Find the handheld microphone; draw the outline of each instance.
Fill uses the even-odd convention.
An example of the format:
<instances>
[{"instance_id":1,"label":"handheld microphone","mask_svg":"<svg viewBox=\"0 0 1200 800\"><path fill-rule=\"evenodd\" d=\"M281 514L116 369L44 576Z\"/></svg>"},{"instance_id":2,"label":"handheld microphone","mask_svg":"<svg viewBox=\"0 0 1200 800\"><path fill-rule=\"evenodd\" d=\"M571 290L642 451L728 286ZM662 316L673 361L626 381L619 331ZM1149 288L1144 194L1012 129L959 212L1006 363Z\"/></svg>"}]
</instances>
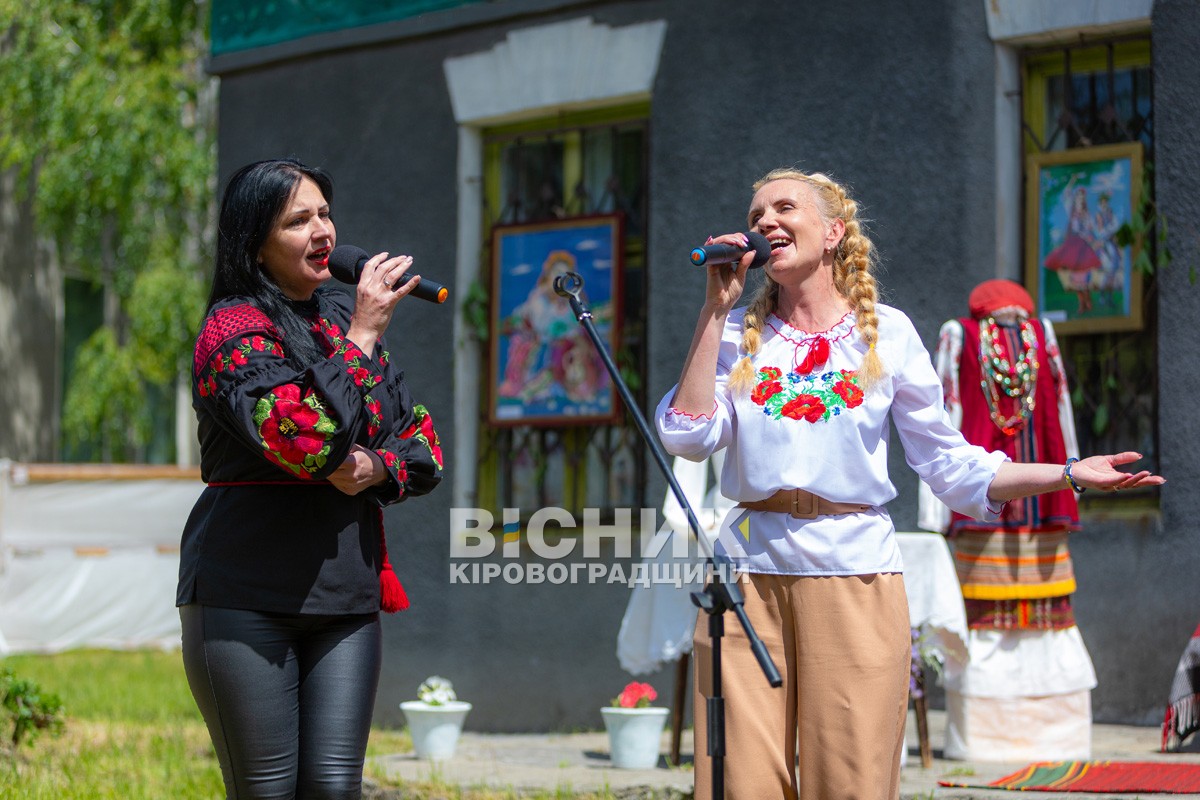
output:
<instances>
[{"instance_id":1,"label":"handheld microphone","mask_svg":"<svg viewBox=\"0 0 1200 800\"><path fill-rule=\"evenodd\" d=\"M754 257L749 266L753 268L761 267L769 260L771 252L771 245L763 235L752 231L746 233L748 245L744 247L726 244L709 244L693 249L690 254L690 259L695 265L732 263L740 260L744 253L754 251Z\"/></svg>"},{"instance_id":2,"label":"handheld microphone","mask_svg":"<svg viewBox=\"0 0 1200 800\"><path fill-rule=\"evenodd\" d=\"M339 245L330 252L328 265L332 276L344 283L357 284L361 278L362 270L372 255L360 248L350 245ZM415 297L440 304L448 298L448 289L444 286L423 277L410 294ZM405 285L411 277L392 288L395 290Z\"/></svg>"}]
</instances>

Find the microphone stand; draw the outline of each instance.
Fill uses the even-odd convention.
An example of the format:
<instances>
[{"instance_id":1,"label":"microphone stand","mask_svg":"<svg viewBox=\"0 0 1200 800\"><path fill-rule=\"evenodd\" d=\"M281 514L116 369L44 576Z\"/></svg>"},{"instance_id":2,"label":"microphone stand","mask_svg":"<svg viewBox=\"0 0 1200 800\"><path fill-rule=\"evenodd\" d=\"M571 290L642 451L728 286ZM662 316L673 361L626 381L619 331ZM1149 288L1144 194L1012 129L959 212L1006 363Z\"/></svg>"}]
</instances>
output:
<instances>
[{"instance_id":1,"label":"microphone stand","mask_svg":"<svg viewBox=\"0 0 1200 800\"><path fill-rule=\"evenodd\" d=\"M710 579L704 590L691 593L692 602L709 616L709 635L711 639L713 692L706 700L707 722L707 751L712 761L713 800L724 798L724 762L725 750L724 703L721 687L721 640L724 634L724 613L730 610L735 614L749 641L751 650L772 688L782 686L782 679L765 646L754 630L743 607L744 600L736 581L727 582L723 579L732 573L734 564L728 556L716 554L704 534L698 520L663 451L595 327L591 313L580 297L584 279L576 273L568 272L554 278L554 290L558 295L567 299L577 320L583 327L601 358L642 437L666 479L677 501L686 514L689 526L704 554L709 567Z\"/></svg>"}]
</instances>

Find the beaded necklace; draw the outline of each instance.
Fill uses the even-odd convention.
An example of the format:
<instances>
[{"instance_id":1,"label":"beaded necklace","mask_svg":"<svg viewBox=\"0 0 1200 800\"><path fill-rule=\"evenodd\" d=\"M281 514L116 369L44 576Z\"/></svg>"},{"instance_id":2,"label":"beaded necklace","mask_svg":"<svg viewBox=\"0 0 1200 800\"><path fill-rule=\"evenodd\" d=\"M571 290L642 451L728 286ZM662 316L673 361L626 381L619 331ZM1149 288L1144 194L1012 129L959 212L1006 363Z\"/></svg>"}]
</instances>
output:
<instances>
[{"instance_id":1,"label":"beaded necklace","mask_svg":"<svg viewBox=\"0 0 1200 800\"><path fill-rule=\"evenodd\" d=\"M980 321L980 350L981 384L988 406L990 418L1005 435L1012 436L1023 429L1033 413L1035 402L1035 388L1039 364L1037 357L1037 339L1033 323L1027 319L1020 323L1021 352L1013 362L1004 353L1004 337L994 317L988 317ZM1017 414L1006 416L1001 412L1001 393L1015 402Z\"/></svg>"}]
</instances>

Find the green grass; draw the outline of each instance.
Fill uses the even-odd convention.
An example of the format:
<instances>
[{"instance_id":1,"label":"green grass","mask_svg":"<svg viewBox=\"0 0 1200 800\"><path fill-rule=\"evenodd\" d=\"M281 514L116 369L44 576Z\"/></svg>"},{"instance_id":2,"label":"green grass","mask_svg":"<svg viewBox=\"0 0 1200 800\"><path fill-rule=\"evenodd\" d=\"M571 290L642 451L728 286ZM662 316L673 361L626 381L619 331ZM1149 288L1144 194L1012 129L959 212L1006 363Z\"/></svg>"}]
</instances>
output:
<instances>
[{"instance_id":1,"label":"green grass","mask_svg":"<svg viewBox=\"0 0 1200 800\"><path fill-rule=\"evenodd\" d=\"M64 704L65 730L59 737L44 734L15 752L0 745L0 800L219 800L225 796L218 766L206 729L187 686L179 652L82 650L47 656L19 655L0 660L19 677L38 683L44 691L58 694ZM400 786L367 764L367 800L500 800L521 796L522 800L612 800L612 793L576 793L568 789L519 795L510 790L461 787L438 781ZM368 756L411 751L411 740L405 731L374 728L368 747ZM8 730L0 730L0 743L6 739Z\"/></svg>"},{"instance_id":2,"label":"green grass","mask_svg":"<svg viewBox=\"0 0 1200 800\"><path fill-rule=\"evenodd\" d=\"M45 800L157 800L168 797L183 800L224 797L220 773L206 730L187 687L178 652L74 651L52 656L11 656L2 662L20 677L39 683L43 690L59 695L64 704L65 730L60 737L41 736L30 746L22 746L16 753L0 751L0 799Z\"/></svg>"}]
</instances>

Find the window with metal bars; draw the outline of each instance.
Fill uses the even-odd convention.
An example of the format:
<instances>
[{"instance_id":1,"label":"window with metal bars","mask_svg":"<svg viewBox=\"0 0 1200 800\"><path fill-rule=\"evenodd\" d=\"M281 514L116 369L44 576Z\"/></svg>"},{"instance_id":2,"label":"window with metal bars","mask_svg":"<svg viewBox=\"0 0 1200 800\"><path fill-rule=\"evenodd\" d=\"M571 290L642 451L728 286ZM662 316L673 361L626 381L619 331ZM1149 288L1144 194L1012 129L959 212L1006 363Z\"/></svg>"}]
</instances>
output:
<instances>
[{"instance_id":1,"label":"window with metal bars","mask_svg":"<svg viewBox=\"0 0 1200 800\"><path fill-rule=\"evenodd\" d=\"M1144 173L1142 206L1153 202L1154 125L1150 34L1027 50L1022 53L1023 145L1025 155L1118 143L1139 142L1143 145ZM1071 390L1080 449L1083 454L1139 451L1147 458L1138 467L1157 471L1156 306L1152 256L1141 260L1144 290L1141 298L1143 326L1140 330L1069 334L1059 336ZM1144 238L1143 248L1155 248L1152 235Z\"/></svg>"},{"instance_id":2,"label":"window with metal bars","mask_svg":"<svg viewBox=\"0 0 1200 800\"><path fill-rule=\"evenodd\" d=\"M624 233L621 263L619 340L612 356L634 397L644 406L646 339L645 311L647 202L648 107L643 105L577 114L484 131L484 221L483 285L491 285L491 227L612 214L621 214ZM644 443L627 415L618 424L536 426L532 425L492 426L487 421L488 396L479 397L480 451L478 497L481 506L488 509L518 508L524 521L540 507L563 507L580 519L584 509L598 509L602 520L611 520L618 508L640 509L645 501L646 463Z\"/></svg>"}]
</instances>

